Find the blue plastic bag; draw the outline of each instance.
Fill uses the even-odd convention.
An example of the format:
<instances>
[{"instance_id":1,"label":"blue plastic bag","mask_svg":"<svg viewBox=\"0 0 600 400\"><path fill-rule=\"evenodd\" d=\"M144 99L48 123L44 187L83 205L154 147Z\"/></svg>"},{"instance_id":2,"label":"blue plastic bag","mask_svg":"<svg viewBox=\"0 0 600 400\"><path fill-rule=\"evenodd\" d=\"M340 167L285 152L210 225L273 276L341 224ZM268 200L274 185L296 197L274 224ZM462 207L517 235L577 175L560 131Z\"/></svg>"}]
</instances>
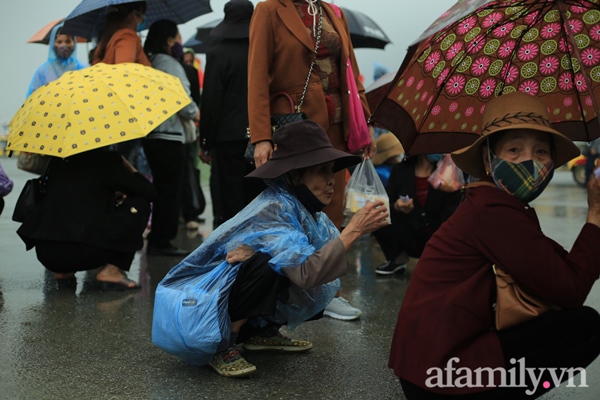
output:
<instances>
[{"instance_id":1,"label":"blue plastic bag","mask_svg":"<svg viewBox=\"0 0 600 400\"><path fill-rule=\"evenodd\" d=\"M233 266L225 261L210 271L200 268L190 268L184 264L171 271L158 287L156 291L152 329L152 340L153 344L193 365L204 365L208 363L216 352L220 344L229 341L230 333L230 319L228 313L228 296L232 285L237 275L240 264Z\"/></svg>"}]
</instances>

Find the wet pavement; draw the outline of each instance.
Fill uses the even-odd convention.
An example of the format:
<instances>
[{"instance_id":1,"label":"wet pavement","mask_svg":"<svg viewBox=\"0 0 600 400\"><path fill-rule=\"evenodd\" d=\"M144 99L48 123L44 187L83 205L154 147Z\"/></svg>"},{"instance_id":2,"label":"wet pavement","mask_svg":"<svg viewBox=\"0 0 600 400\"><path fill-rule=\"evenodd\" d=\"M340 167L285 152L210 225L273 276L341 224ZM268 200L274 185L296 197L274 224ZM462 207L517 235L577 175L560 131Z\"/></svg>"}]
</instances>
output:
<instances>
[{"instance_id":1,"label":"wet pavement","mask_svg":"<svg viewBox=\"0 0 600 400\"><path fill-rule=\"evenodd\" d=\"M77 286L71 290L57 290L52 276L37 262L34 251L27 252L15 232L18 227L10 218L17 197L26 180L34 175L17 169L15 159L0 158L0 162L15 184L14 192L5 199L7 204L0 221L0 399L341 399L404 399L399 383L387 365L389 346L398 311L410 279L410 272L386 277L375 276L374 267L384 261L380 249L370 237L363 237L347 255L348 273L342 280L342 294L364 313L360 320L347 322L327 318L303 324L291 332L291 336L313 341L315 348L306 354L250 353L246 358L258 367L258 372L248 379L235 380L223 378L207 367L192 367L153 346L150 339L154 291L161 278L178 262L178 258L146 256L145 249L137 253L130 275L144 286L140 291L103 293L93 286L93 275L83 272L77 273ZM559 171L542 196L534 204L545 233L569 249L572 245L585 219L587 207L585 189L577 188L568 171ZM600 361L596 360L587 370L587 388L559 387L543 399L600 399ZM181 247L194 248L209 234L212 224L210 220L196 232L187 232L182 226L177 242ZM600 285L596 284L586 303L600 310ZM211 216L210 204L203 216Z\"/></svg>"}]
</instances>

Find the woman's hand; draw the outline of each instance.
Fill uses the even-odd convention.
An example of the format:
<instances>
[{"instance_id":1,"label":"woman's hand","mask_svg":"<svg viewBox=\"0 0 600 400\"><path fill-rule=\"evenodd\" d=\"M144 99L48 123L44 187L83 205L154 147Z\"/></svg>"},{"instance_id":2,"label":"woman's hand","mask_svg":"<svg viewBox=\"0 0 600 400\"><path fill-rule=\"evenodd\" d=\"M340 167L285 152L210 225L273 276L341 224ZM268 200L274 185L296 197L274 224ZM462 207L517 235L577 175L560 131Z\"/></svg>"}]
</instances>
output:
<instances>
[{"instance_id":1,"label":"woman's hand","mask_svg":"<svg viewBox=\"0 0 600 400\"><path fill-rule=\"evenodd\" d=\"M387 220L389 214L388 210L385 206L383 201L377 200L378 201L369 202L362 208L356 212L342 232L339 237L342 241L346 250L350 248L355 241L361 236L375 231L389 224Z\"/></svg>"},{"instance_id":2,"label":"woman's hand","mask_svg":"<svg viewBox=\"0 0 600 400\"><path fill-rule=\"evenodd\" d=\"M227 253L226 257L226 261L230 264L235 264L243 262L252 257L255 253L250 247L246 245L242 245Z\"/></svg>"},{"instance_id":3,"label":"woman's hand","mask_svg":"<svg viewBox=\"0 0 600 400\"><path fill-rule=\"evenodd\" d=\"M394 203L394 209L397 211L407 214L413 211L414 209L414 202L412 198L408 198L407 200L402 200L404 199L400 198Z\"/></svg>"},{"instance_id":4,"label":"woman's hand","mask_svg":"<svg viewBox=\"0 0 600 400\"><path fill-rule=\"evenodd\" d=\"M370 125L368 127L371 140L369 144L369 145L362 149L361 155L363 159L372 159L374 156L376 152L377 148L376 141L374 135L374 127Z\"/></svg>"},{"instance_id":5,"label":"woman's hand","mask_svg":"<svg viewBox=\"0 0 600 400\"><path fill-rule=\"evenodd\" d=\"M256 168L260 167L264 163L271 158L273 151L273 147L270 141L266 140L264 141L260 141L255 144L255 148L254 157Z\"/></svg>"},{"instance_id":6,"label":"woman's hand","mask_svg":"<svg viewBox=\"0 0 600 400\"><path fill-rule=\"evenodd\" d=\"M600 228L600 179L596 177L596 171L600 169L598 166L590 176L587 186L588 200L588 213L586 222L594 224Z\"/></svg>"},{"instance_id":7,"label":"woman's hand","mask_svg":"<svg viewBox=\"0 0 600 400\"><path fill-rule=\"evenodd\" d=\"M212 158L210 152L201 148L200 147L198 154L198 156L203 163L207 164L211 164L212 160Z\"/></svg>"}]
</instances>

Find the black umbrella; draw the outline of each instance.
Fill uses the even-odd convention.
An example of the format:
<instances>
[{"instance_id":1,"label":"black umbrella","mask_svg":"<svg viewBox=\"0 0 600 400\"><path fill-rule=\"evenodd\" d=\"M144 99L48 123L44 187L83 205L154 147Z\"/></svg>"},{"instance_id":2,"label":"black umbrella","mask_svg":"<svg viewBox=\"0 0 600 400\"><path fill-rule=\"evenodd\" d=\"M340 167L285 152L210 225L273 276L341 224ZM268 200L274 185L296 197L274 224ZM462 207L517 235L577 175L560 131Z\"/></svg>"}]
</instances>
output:
<instances>
[{"instance_id":1,"label":"black umbrella","mask_svg":"<svg viewBox=\"0 0 600 400\"><path fill-rule=\"evenodd\" d=\"M344 7L340 7L343 11L347 19L350 31L351 39L354 48L375 48L384 49L385 45L391 42L390 40L380 27L369 17L361 12L350 10Z\"/></svg>"},{"instance_id":2,"label":"black umbrella","mask_svg":"<svg viewBox=\"0 0 600 400\"><path fill-rule=\"evenodd\" d=\"M195 36L196 39L200 41L204 41L210 37L210 33L212 29L216 27L217 25L223 21L222 17L221 19L218 19L210 21L204 24L197 27L197 32Z\"/></svg>"},{"instance_id":3,"label":"black umbrella","mask_svg":"<svg viewBox=\"0 0 600 400\"><path fill-rule=\"evenodd\" d=\"M340 7L343 11L348 22L352 43L354 48L375 48L384 49L385 45L392 42L390 40L380 27L369 17L361 12L355 11ZM216 38L210 36L210 31L222 21L222 19L218 19L206 23L198 27L196 35L185 42L183 46L192 48L197 53L204 53L217 42Z\"/></svg>"},{"instance_id":4,"label":"black umbrella","mask_svg":"<svg viewBox=\"0 0 600 400\"><path fill-rule=\"evenodd\" d=\"M198 27L196 34L188 39L183 45L185 47L191 48L197 53L205 53L213 46L218 42L218 39L210 35L211 30L219 24L223 19L217 19L208 22Z\"/></svg>"}]
</instances>

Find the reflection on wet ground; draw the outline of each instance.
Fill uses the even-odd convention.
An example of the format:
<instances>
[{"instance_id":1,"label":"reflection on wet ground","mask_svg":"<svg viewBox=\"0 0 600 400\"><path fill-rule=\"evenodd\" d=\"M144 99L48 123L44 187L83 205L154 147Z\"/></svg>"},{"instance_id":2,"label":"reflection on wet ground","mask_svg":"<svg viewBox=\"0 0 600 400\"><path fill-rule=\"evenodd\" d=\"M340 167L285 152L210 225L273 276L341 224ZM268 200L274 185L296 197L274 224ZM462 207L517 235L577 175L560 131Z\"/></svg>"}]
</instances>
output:
<instances>
[{"instance_id":1,"label":"reflection on wet ground","mask_svg":"<svg viewBox=\"0 0 600 400\"><path fill-rule=\"evenodd\" d=\"M348 273L342 280L342 294L365 314L359 321L344 322L327 318L304 324L288 334L313 341L315 348L306 354L247 354L248 360L257 366L258 372L249 379L241 380L224 379L208 368L192 367L154 347L150 341L154 291L159 281L179 260L169 257L147 257L144 251L137 253L130 275L144 286L139 291L102 293L93 284L94 271L78 273L76 285L69 289L57 290L52 275L45 272L31 251L27 252L15 232L18 226L9 219L17 196L30 174L16 169L13 160L2 159L2 165L15 182L15 192L8 197L6 208L0 220L0 399L239 399L403 399L400 384L387 366L389 346L399 308L409 283L414 260L405 274L381 277L374 273L374 267L384 261L381 251L372 238L364 236L347 255ZM576 187L568 174L559 172L544 194L534 203L544 232L568 248L572 245L585 218L586 208L585 190ZM600 395L600 362L596 361L588 370L588 388L559 388L545 399L597 399ZM185 248L195 248L210 232L211 222L207 221L196 233L181 229L177 244ZM600 309L600 291L597 284L587 303ZM203 216L211 215L210 207Z\"/></svg>"}]
</instances>

